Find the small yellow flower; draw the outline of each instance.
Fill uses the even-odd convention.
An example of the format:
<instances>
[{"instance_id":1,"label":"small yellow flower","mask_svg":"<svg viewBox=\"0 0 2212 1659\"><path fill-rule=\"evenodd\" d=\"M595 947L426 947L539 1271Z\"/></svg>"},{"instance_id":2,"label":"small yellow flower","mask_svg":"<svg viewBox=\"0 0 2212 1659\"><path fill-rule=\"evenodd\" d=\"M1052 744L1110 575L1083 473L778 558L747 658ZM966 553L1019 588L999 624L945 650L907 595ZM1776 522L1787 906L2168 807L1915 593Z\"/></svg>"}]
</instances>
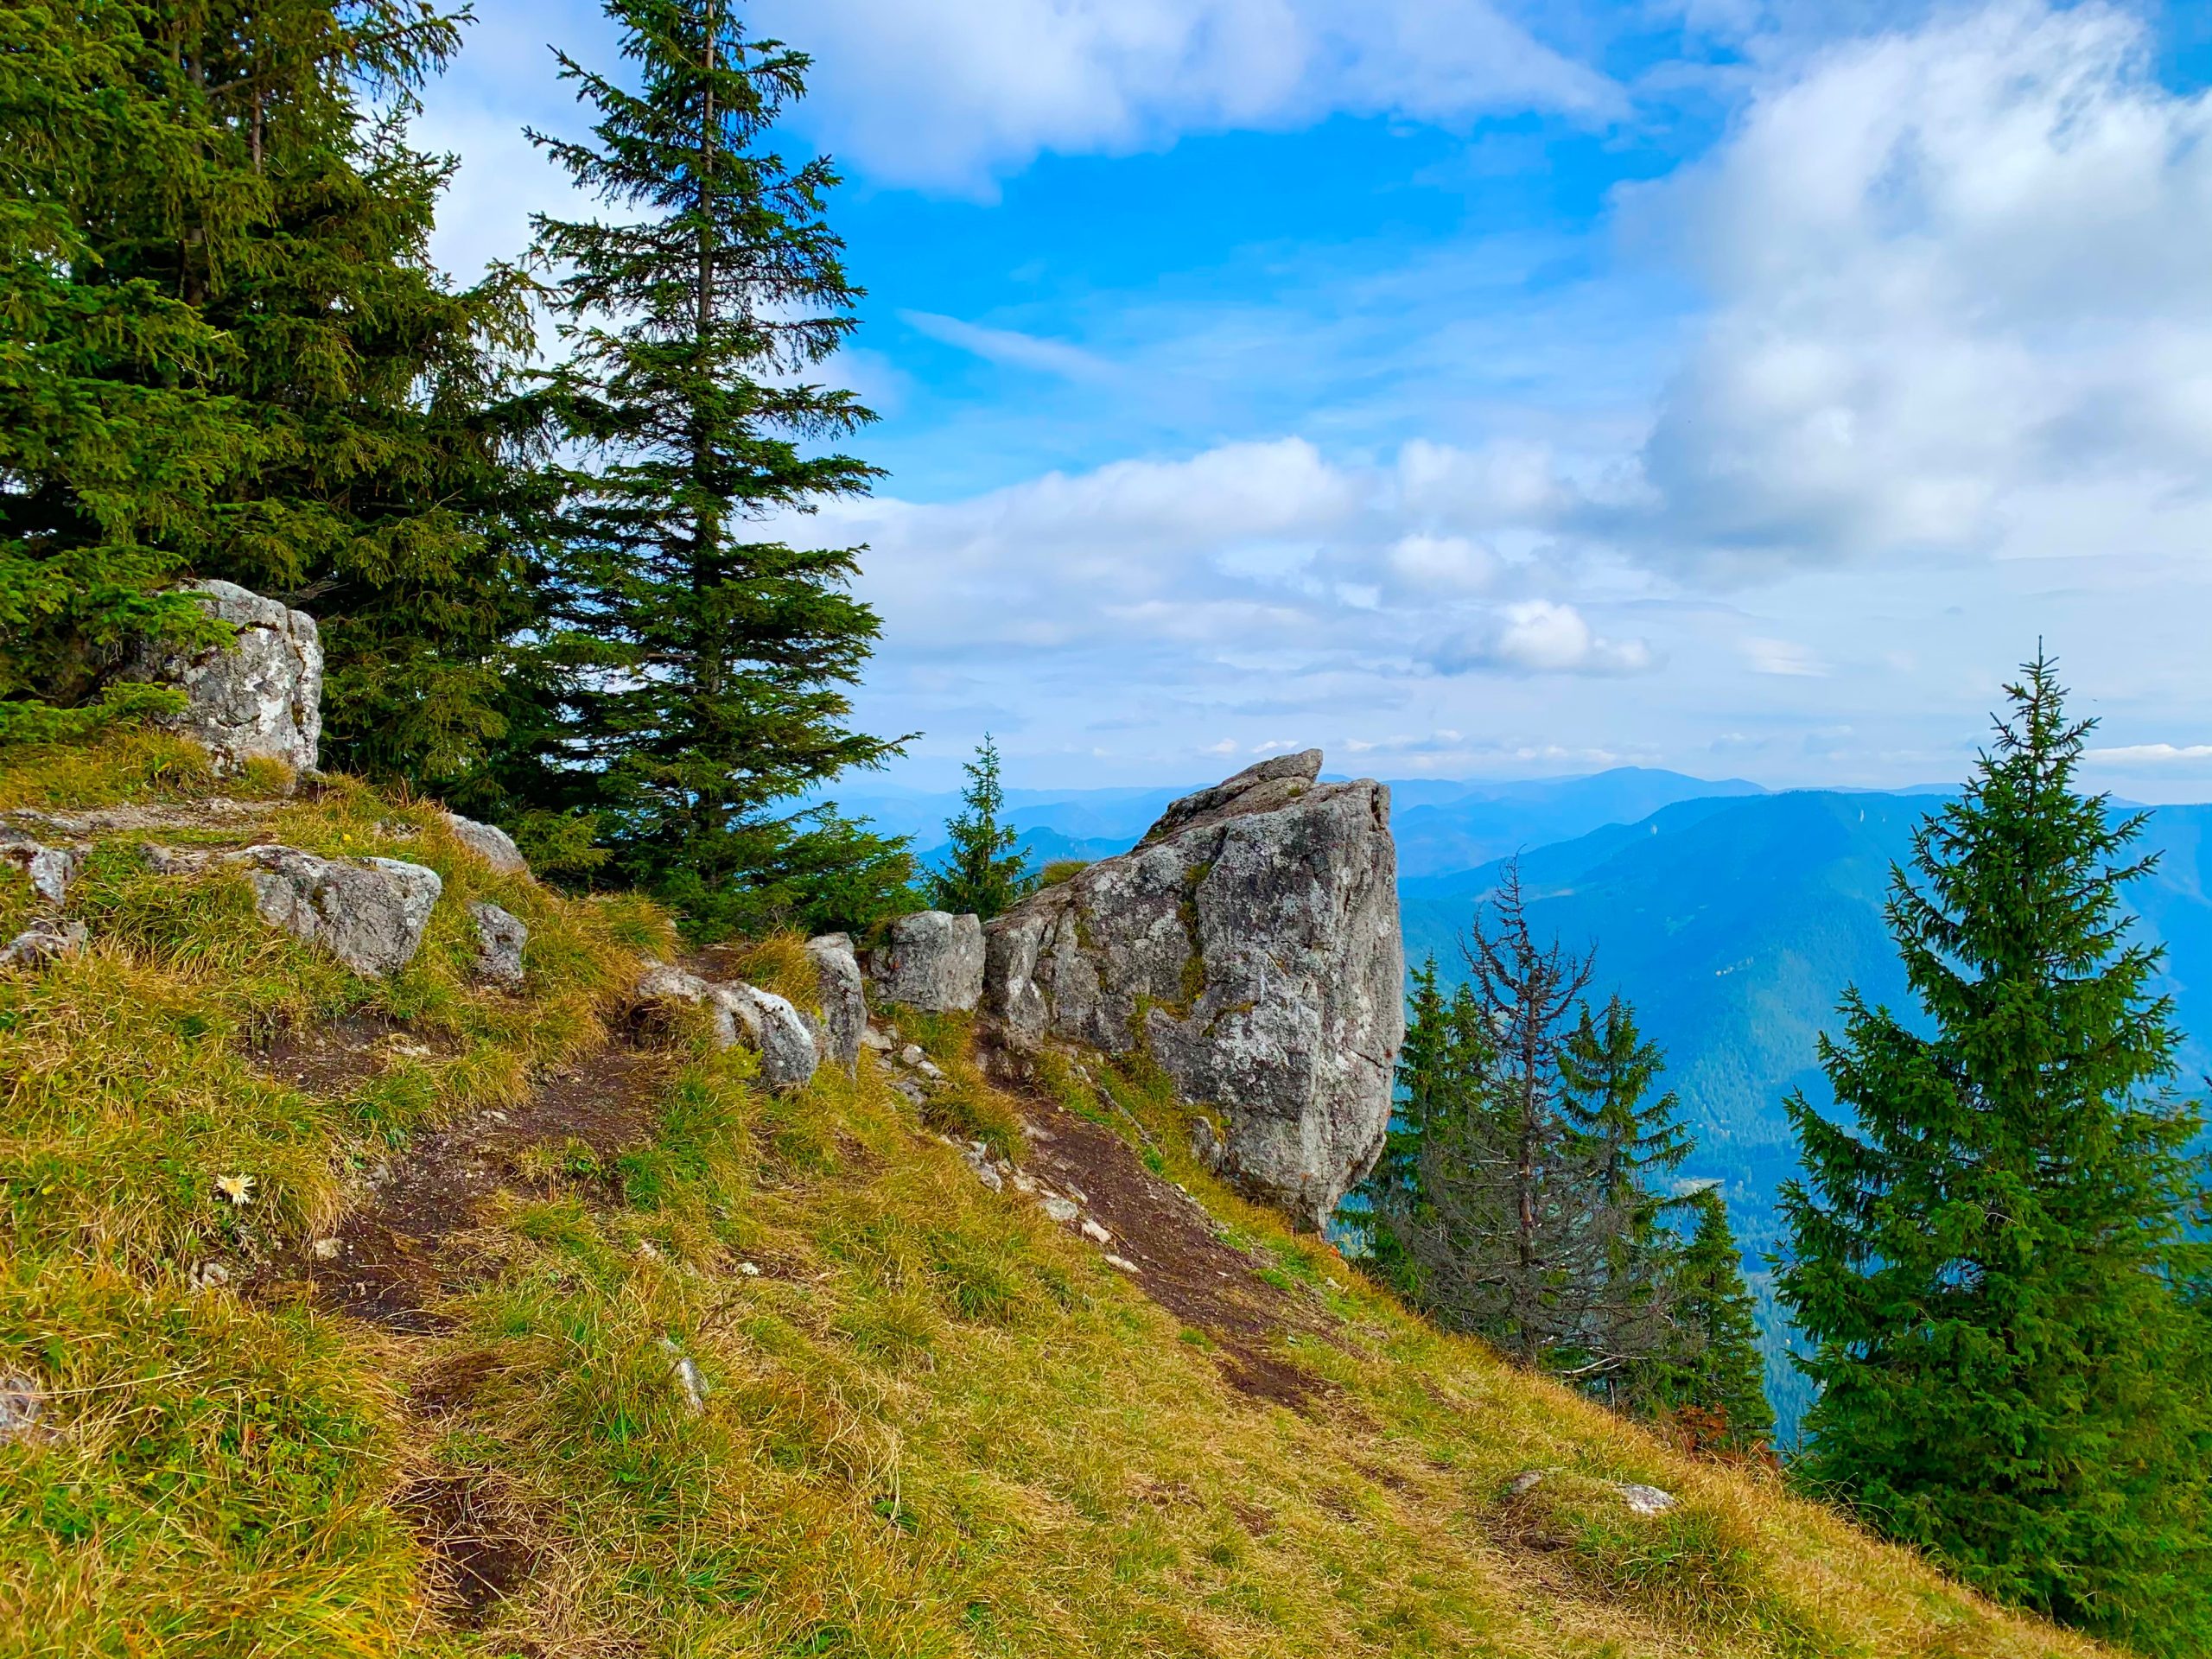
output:
<instances>
[{"instance_id":1,"label":"small yellow flower","mask_svg":"<svg viewBox=\"0 0 2212 1659\"><path fill-rule=\"evenodd\" d=\"M235 1205L244 1205L251 1201L255 1179L253 1175L242 1173L235 1175L217 1176L215 1184L221 1196Z\"/></svg>"}]
</instances>

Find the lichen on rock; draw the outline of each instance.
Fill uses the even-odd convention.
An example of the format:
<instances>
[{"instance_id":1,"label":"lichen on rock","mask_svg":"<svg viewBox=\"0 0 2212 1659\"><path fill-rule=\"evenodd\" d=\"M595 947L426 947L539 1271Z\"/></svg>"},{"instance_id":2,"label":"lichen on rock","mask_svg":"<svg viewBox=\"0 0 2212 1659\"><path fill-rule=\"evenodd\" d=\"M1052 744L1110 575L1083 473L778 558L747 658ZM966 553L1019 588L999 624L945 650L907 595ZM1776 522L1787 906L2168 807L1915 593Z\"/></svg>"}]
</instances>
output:
<instances>
[{"instance_id":1,"label":"lichen on rock","mask_svg":"<svg viewBox=\"0 0 2212 1659\"><path fill-rule=\"evenodd\" d=\"M323 657L317 626L311 617L231 582L210 580L183 584L214 617L235 629L235 643L185 652L151 652L132 667L136 677L174 683L186 693L187 707L172 722L178 730L206 745L220 769L233 769L249 759L272 758L300 772L313 771L318 761Z\"/></svg>"}]
</instances>

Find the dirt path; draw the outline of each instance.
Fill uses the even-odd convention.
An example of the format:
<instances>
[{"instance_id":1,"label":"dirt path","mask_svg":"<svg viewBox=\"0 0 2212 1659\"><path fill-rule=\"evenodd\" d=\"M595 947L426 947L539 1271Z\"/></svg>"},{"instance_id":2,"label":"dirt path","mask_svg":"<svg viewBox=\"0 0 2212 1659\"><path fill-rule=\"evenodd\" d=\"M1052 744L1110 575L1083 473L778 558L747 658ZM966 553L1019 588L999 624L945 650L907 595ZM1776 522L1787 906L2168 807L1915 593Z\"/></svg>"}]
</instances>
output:
<instances>
[{"instance_id":1,"label":"dirt path","mask_svg":"<svg viewBox=\"0 0 2212 1659\"><path fill-rule=\"evenodd\" d=\"M474 1225L476 1207L486 1196L523 1179L515 1160L523 1151L579 1143L601 1165L649 1136L653 1099L666 1075L667 1058L645 1051L613 1046L550 1078L525 1103L509 1110L480 1112L461 1123L416 1138L338 1228L331 1256L312 1262L308 1275L319 1304L398 1332L426 1334L440 1326L430 1306L450 1284L457 1264L440 1259L444 1239Z\"/></svg>"},{"instance_id":2,"label":"dirt path","mask_svg":"<svg viewBox=\"0 0 2212 1659\"><path fill-rule=\"evenodd\" d=\"M1326 1332L1319 1312L1259 1276L1268 1264L1224 1242L1210 1214L1184 1190L1149 1171L1123 1136L1052 1103L1032 1098L1025 1103L1032 1147L1025 1170L1064 1192L1112 1236L1105 1249L1135 1267L1135 1281L1170 1313L1213 1340L1224 1380L1245 1395L1306 1411L1332 1386L1281 1355L1280 1338L1290 1332Z\"/></svg>"}]
</instances>

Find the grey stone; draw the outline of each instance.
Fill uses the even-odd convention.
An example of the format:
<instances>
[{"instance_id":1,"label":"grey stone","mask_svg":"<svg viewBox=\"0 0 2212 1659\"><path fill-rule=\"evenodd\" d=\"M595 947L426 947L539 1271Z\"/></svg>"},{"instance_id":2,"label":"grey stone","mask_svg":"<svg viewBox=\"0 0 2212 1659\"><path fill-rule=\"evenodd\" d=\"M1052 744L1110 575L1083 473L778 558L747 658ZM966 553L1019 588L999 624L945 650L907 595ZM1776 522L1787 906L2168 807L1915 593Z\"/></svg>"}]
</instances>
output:
<instances>
[{"instance_id":1,"label":"grey stone","mask_svg":"<svg viewBox=\"0 0 2212 1659\"><path fill-rule=\"evenodd\" d=\"M465 847L498 873L530 874L528 863L510 836L499 827L474 820L449 810L445 814L452 830Z\"/></svg>"},{"instance_id":2,"label":"grey stone","mask_svg":"<svg viewBox=\"0 0 2212 1659\"><path fill-rule=\"evenodd\" d=\"M83 851L78 848L49 846L24 836L0 830L0 862L12 864L24 873L35 897L44 903L58 906L65 901L67 891L82 863Z\"/></svg>"},{"instance_id":3,"label":"grey stone","mask_svg":"<svg viewBox=\"0 0 2212 1659\"><path fill-rule=\"evenodd\" d=\"M1050 1219L1061 1224L1066 1224L1076 1221L1081 1212L1076 1202L1055 1194L1046 1194L1039 1197L1039 1203Z\"/></svg>"},{"instance_id":4,"label":"grey stone","mask_svg":"<svg viewBox=\"0 0 2212 1659\"><path fill-rule=\"evenodd\" d=\"M1372 781L1320 784L1318 750L1267 762L1173 804L1133 852L1092 864L1064 884L1039 892L989 925L987 1011L996 1039L1019 1052L1064 1042L1115 1054L1148 1051L1187 1102L1222 1117L1222 1172L1304 1226L1319 1227L1380 1154L1389 1116L1393 1071L1403 1033L1403 965L1387 787Z\"/></svg>"},{"instance_id":5,"label":"grey stone","mask_svg":"<svg viewBox=\"0 0 2212 1659\"><path fill-rule=\"evenodd\" d=\"M820 1019L813 1024L819 1058L852 1075L868 1025L865 984L849 937L840 932L810 938L805 948L816 970L822 1009Z\"/></svg>"},{"instance_id":6,"label":"grey stone","mask_svg":"<svg viewBox=\"0 0 2212 1659\"><path fill-rule=\"evenodd\" d=\"M1635 1513L1646 1516L1662 1514L1672 1509L1678 1501L1673 1494L1649 1485L1632 1483L1615 1483L1615 1488L1627 1506Z\"/></svg>"},{"instance_id":7,"label":"grey stone","mask_svg":"<svg viewBox=\"0 0 2212 1659\"><path fill-rule=\"evenodd\" d=\"M674 1001L705 1007L711 1012L715 1045L720 1049L742 1046L758 1052L761 1081L779 1092L798 1089L811 1079L818 1063L813 1037L804 1019L788 1000L745 983L711 981L683 969L654 963L639 980L636 993L642 1001Z\"/></svg>"},{"instance_id":8,"label":"grey stone","mask_svg":"<svg viewBox=\"0 0 2212 1659\"><path fill-rule=\"evenodd\" d=\"M897 1057L900 1064L912 1068L918 1068L927 1058L918 1045L908 1044L900 1049Z\"/></svg>"},{"instance_id":9,"label":"grey stone","mask_svg":"<svg viewBox=\"0 0 2212 1659\"><path fill-rule=\"evenodd\" d=\"M508 987L519 987L524 980L524 955L528 938L528 925L504 908L486 901L470 904L469 912L475 925L479 947L474 967L478 978L486 982Z\"/></svg>"},{"instance_id":10,"label":"grey stone","mask_svg":"<svg viewBox=\"0 0 2212 1659\"><path fill-rule=\"evenodd\" d=\"M85 922L41 917L0 949L0 967L31 966L80 952L89 939L89 932Z\"/></svg>"},{"instance_id":11,"label":"grey stone","mask_svg":"<svg viewBox=\"0 0 2212 1659\"><path fill-rule=\"evenodd\" d=\"M885 1001L935 1012L965 1012L976 1009L983 990L985 963L983 929L977 917L925 910L899 918L889 924L886 945L871 953L869 969L879 996Z\"/></svg>"},{"instance_id":12,"label":"grey stone","mask_svg":"<svg viewBox=\"0 0 2212 1659\"><path fill-rule=\"evenodd\" d=\"M43 1422L46 1413L46 1395L35 1378L22 1372L0 1372L0 1446L9 1443L44 1444L55 1437L52 1429Z\"/></svg>"},{"instance_id":13,"label":"grey stone","mask_svg":"<svg viewBox=\"0 0 2212 1659\"><path fill-rule=\"evenodd\" d=\"M323 658L316 624L306 614L227 582L202 581L183 584L211 613L236 629L235 644L179 652L148 652L131 669L135 676L175 683L188 694L188 707L174 722L177 729L205 744L224 770L255 757L272 758L304 772L317 765Z\"/></svg>"},{"instance_id":14,"label":"grey stone","mask_svg":"<svg viewBox=\"0 0 2212 1659\"><path fill-rule=\"evenodd\" d=\"M408 965L419 949L426 925L443 890L440 876L424 866L379 857L334 861L283 846L260 846L223 855L224 861L244 866L255 893L257 912L264 921L325 948L355 972L369 976L386 977Z\"/></svg>"}]
</instances>

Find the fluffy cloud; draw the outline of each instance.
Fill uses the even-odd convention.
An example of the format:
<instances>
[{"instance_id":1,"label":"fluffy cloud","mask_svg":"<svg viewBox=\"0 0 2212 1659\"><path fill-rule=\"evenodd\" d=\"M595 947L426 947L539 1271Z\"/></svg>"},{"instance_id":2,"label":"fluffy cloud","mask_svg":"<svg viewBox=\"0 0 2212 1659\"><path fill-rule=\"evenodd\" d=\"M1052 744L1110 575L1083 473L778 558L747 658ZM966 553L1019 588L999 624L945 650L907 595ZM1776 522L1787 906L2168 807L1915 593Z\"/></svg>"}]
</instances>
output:
<instances>
[{"instance_id":1,"label":"fluffy cloud","mask_svg":"<svg viewBox=\"0 0 2212 1659\"><path fill-rule=\"evenodd\" d=\"M1502 109L1542 109L1602 118L1622 107L1619 90L1602 75L1546 46L1485 0L1365 0L1353 6L1319 0L964 0L952 6L913 0L757 0L754 10L764 31L804 42L818 60L810 118L833 150L880 181L976 193L1042 152L1122 152L1165 143L1183 131L1300 126L1338 110L1446 121Z\"/></svg>"},{"instance_id":2,"label":"fluffy cloud","mask_svg":"<svg viewBox=\"0 0 2212 1659\"><path fill-rule=\"evenodd\" d=\"M2141 550L2200 546L2212 524L2202 480L2212 459L2212 94L2179 97L2158 83L2145 25L2111 7L2006 3L1929 27L1827 48L1754 99L1731 140L1693 178L1648 191L1631 208L1678 238L1719 303L1701 339L1665 397L1641 459L1641 488L1623 493L1609 525L1662 561L1747 574L1779 563L1922 550L2050 553L2097 537Z\"/></svg>"},{"instance_id":3,"label":"fluffy cloud","mask_svg":"<svg viewBox=\"0 0 2212 1659\"><path fill-rule=\"evenodd\" d=\"M1149 671L1188 676L1211 664L1233 677L1266 664L1354 664L1364 675L1628 673L1655 665L1648 644L1603 636L1577 608L1541 591L1562 577L1540 559L1509 559L1410 499L1402 483L1405 463L1334 461L1304 439L1224 445L1181 460L1122 461L1084 474L1053 474L969 499L927 505L887 499L828 505L818 517L783 526L792 537L866 542L861 592L880 608L902 658L1006 661L1010 652L1090 664L1119 680ZM1496 470L1492 457L1470 451L1464 459L1478 477Z\"/></svg>"},{"instance_id":4,"label":"fluffy cloud","mask_svg":"<svg viewBox=\"0 0 2212 1659\"><path fill-rule=\"evenodd\" d=\"M1487 626L1446 642L1431 660L1440 671L1454 674L1484 667L1527 674L1618 675L1643 672L1657 665L1649 645L1640 639L1618 642L1599 636L1581 613L1572 606L1540 599L1507 604Z\"/></svg>"}]
</instances>

